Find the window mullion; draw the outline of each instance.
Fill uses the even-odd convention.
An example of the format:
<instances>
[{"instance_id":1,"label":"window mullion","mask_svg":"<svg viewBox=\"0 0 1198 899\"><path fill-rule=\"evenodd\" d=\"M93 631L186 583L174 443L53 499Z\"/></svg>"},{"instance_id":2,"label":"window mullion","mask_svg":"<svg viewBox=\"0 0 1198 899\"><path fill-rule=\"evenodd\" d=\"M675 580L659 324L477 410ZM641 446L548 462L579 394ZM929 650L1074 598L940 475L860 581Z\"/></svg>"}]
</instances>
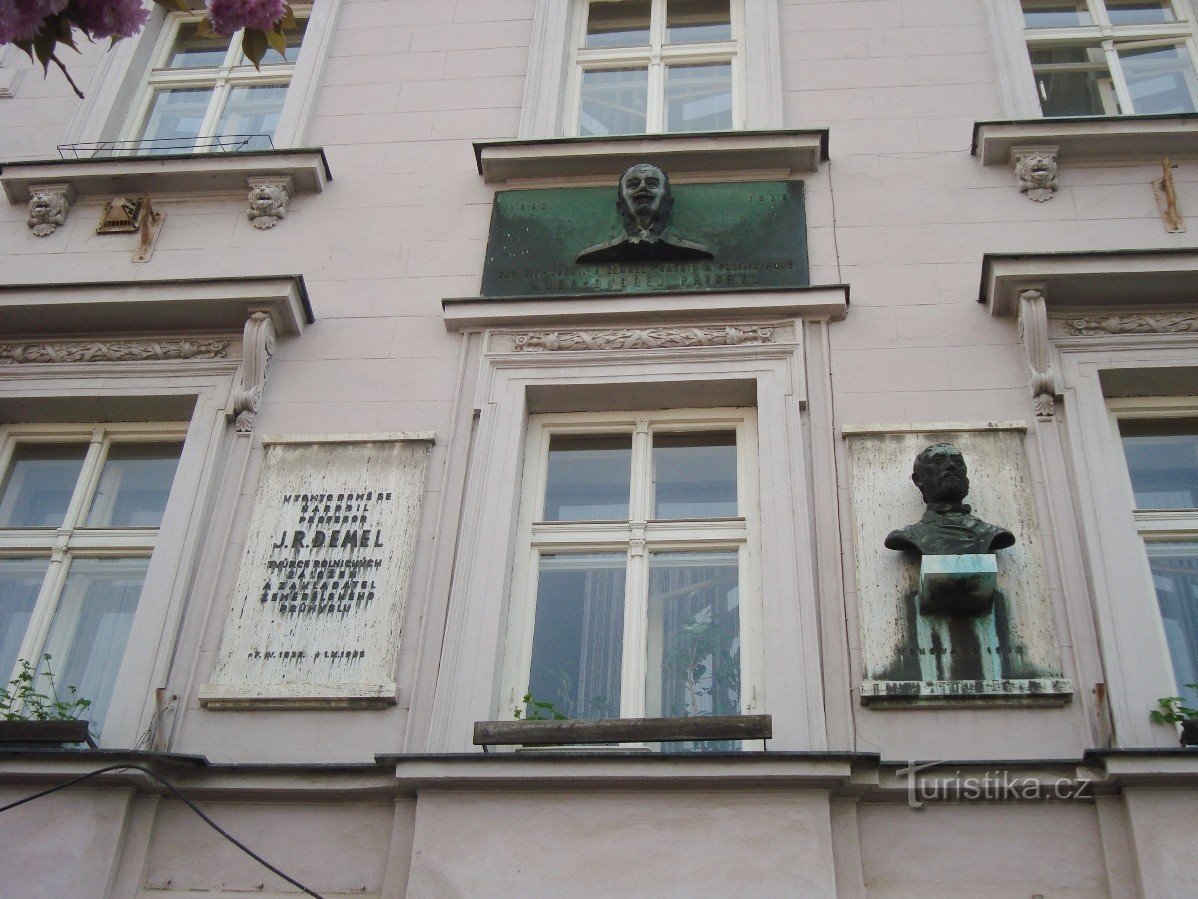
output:
<instances>
[{"instance_id":1,"label":"window mullion","mask_svg":"<svg viewBox=\"0 0 1198 899\"><path fill-rule=\"evenodd\" d=\"M629 550L626 577L624 611L624 634L622 658L620 716L627 718L640 718L645 716L646 690L648 559L643 538L637 538L635 529Z\"/></svg>"},{"instance_id":2,"label":"window mullion","mask_svg":"<svg viewBox=\"0 0 1198 899\"><path fill-rule=\"evenodd\" d=\"M97 428L92 431L91 441L84 460L77 483L66 513L60 534L64 534L73 528L78 527L82 524L82 517L88 507L90 498L97 486L104 457L107 451L108 440L102 428Z\"/></svg>"},{"instance_id":3,"label":"window mullion","mask_svg":"<svg viewBox=\"0 0 1198 899\"><path fill-rule=\"evenodd\" d=\"M1135 110L1133 101L1127 86L1120 59L1113 40L1103 41L1102 46L1111 74L1112 82L1121 111L1125 114L1133 114Z\"/></svg>"},{"instance_id":4,"label":"window mullion","mask_svg":"<svg viewBox=\"0 0 1198 899\"><path fill-rule=\"evenodd\" d=\"M65 537L52 553L46 576L40 590L22 643L18 653L18 660L25 659L37 666L55 614L59 598L64 587L71 557L65 551Z\"/></svg>"}]
</instances>

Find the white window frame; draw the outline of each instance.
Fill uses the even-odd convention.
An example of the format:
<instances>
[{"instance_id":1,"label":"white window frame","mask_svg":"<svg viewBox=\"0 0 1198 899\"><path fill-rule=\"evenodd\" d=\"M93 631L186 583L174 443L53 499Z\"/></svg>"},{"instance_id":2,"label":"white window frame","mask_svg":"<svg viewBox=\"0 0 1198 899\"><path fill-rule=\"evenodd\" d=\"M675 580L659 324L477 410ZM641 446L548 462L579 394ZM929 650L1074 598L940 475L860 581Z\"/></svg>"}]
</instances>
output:
<instances>
[{"instance_id":1,"label":"white window frame","mask_svg":"<svg viewBox=\"0 0 1198 899\"><path fill-rule=\"evenodd\" d=\"M741 669L740 714L754 713L763 703L759 552L756 411L751 408L719 408L626 413L560 413L529 417L513 573L512 597L509 608L499 719L511 719L527 694L534 638L539 561L542 553L626 553L620 718L645 717L653 646L648 610L649 555L656 552L735 551L738 559L739 658ZM738 517L660 521L652 519L653 478L651 468L652 435L732 430L736 436ZM629 520L620 522L539 521L545 500L550 438L561 435L628 434L633 438Z\"/></svg>"},{"instance_id":2,"label":"white window frame","mask_svg":"<svg viewBox=\"0 0 1198 899\"><path fill-rule=\"evenodd\" d=\"M259 70L249 63L242 63L242 31L231 36L223 63L213 67L171 69L166 66L182 26L198 23L203 16L193 14L171 13L167 18L154 50L149 70L142 83L121 138L126 141L142 140L155 97L162 91L174 89L211 88L213 92L196 139L204 150L202 142L215 136L231 91L236 87L284 86L289 89L298 64L277 62L278 52L269 48ZM311 13L311 7L299 6L294 9L297 18L307 20ZM275 147L273 134L268 137ZM154 152L154 148L147 148L146 152Z\"/></svg>"},{"instance_id":3,"label":"white window frame","mask_svg":"<svg viewBox=\"0 0 1198 899\"><path fill-rule=\"evenodd\" d=\"M1103 0L1078 0L1088 7L1092 25L1063 28L1024 28L1021 0L987 0L999 55L1000 77L1009 114L1016 118L1044 118L1038 89L1031 63L1030 50L1062 47L1102 48L1110 76L1108 93L1103 97L1107 115L1135 115L1134 104L1127 88L1118 54L1119 49L1134 49L1139 47L1181 45L1198 75L1198 42L1195 31L1195 15L1189 0L1170 0L1176 20L1171 23L1139 25L1111 25ZM1122 112L1115 107L1116 99Z\"/></svg>"},{"instance_id":4,"label":"white window frame","mask_svg":"<svg viewBox=\"0 0 1198 899\"><path fill-rule=\"evenodd\" d=\"M509 703L502 679L521 503L522 478L530 414L556 411L640 409L744 406L754 396L757 424L755 467L760 481L758 570L770 573L758 581L762 621L758 712L773 715L772 750L823 750L829 745L824 701L826 671L841 664L840 656L821 657L820 640L842 638L845 630L819 615L820 590L839 597L838 565L817 565L816 546L822 559L836 558L835 485L830 476L809 480L814 458L830 472L834 447L830 418L830 385L822 378L812 388L818 415L809 413L805 347L820 360L826 349L826 323L776 319L756 322L774 327L774 340L760 346L699 346L682 349L529 353L512 349L518 333L501 329L470 334L465 352L477 361L475 396L465 395L462 427L472 433L460 519L454 529L456 549L443 574L449 584L444 628L427 626L422 650L440 658L421 692L430 708L427 735L411 751L442 752L481 751L470 742L475 721L494 719ZM714 404L715 391L727 389L738 393ZM542 405L547 394L562 404L551 410ZM744 300L739 300L730 310L745 316ZM749 327L743 318L728 318L737 327Z\"/></svg>"},{"instance_id":5,"label":"white window frame","mask_svg":"<svg viewBox=\"0 0 1198 899\"><path fill-rule=\"evenodd\" d=\"M148 81L154 66L169 46L178 21L187 17L181 13L169 13L155 5L151 20L139 35L119 42L100 57L85 92L87 98L80 102L64 137L64 144L136 139L148 108L149 98ZM307 25L299 55L293 67L286 98L273 139L275 149L302 147L342 0L319 0L306 9ZM203 9L202 1L190 0L198 15ZM302 7L296 6L298 16Z\"/></svg>"},{"instance_id":6,"label":"white window frame","mask_svg":"<svg viewBox=\"0 0 1198 899\"><path fill-rule=\"evenodd\" d=\"M1079 486L1077 518L1084 532L1083 547L1094 593L1096 620L1116 737L1120 747L1176 746L1176 736L1170 728L1152 724L1148 716L1161 696L1175 695L1176 683L1145 546L1146 538L1186 535L1193 522L1155 513L1137 513L1119 427L1120 418L1167 418L1198 413L1198 402L1192 397L1111 397L1101 381L1116 372L1123 378L1140 374L1158 384L1163 371L1183 367L1193 371L1196 345L1191 335L1168 337L1128 335L1110 339L1059 338L1055 341L1063 379L1068 443Z\"/></svg>"},{"instance_id":7,"label":"white window frame","mask_svg":"<svg viewBox=\"0 0 1198 899\"><path fill-rule=\"evenodd\" d=\"M0 483L6 478L17 446L74 444L88 446L63 523L55 528L0 528L0 557L46 559L49 563L17 658L36 663L41 659L71 566L76 559L113 558L152 558L162 528L89 528L85 522L110 448L123 444L182 443L186 435L185 423L151 423L87 425L60 424L31 426L12 425L0 428ZM19 671L19 661L10 672L0 672L5 681ZM62 668L61 658L53 667Z\"/></svg>"},{"instance_id":8,"label":"white window frame","mask_svg":"<svg viewBox=\"0 0 1198 899\"><path fill-rule=\"evenodd\" d=\"M577 11L571 43L571 80L567 95L569 99L566 116L567 135L578 136L583 72L634 67L648 69L646 127L645 134L673 133L666 131L665 110L665 71L667 66L730 62L732 89L732 131L745 128L745 84L744 11L742 0L730 0L731 40L720 42L671 45L666 43L667 0L651 0L650 41L649 46L591 49L585 47L587 20L591 5L597 2L618 2L618 0L581 0L576 5Z\"/></svg>"},{"instance_id":9,"label":"white window frame","mask_svg":"<svg viewBox=\"0 0 1198 899\"><path fill-rule=\"evenodd\" d=\"M585 27L587 0L537 0L533 21L533 34L519 129L520 139L542 139L576 134L579 79L574 49L582 46ZM739 86L734 92L734 104L739 102L739 112L734 113L735 128L762 130L784 127L784 123L778 0L733 0L734 18L740 21L739 52Z\"/></svg>"}]
</instances>

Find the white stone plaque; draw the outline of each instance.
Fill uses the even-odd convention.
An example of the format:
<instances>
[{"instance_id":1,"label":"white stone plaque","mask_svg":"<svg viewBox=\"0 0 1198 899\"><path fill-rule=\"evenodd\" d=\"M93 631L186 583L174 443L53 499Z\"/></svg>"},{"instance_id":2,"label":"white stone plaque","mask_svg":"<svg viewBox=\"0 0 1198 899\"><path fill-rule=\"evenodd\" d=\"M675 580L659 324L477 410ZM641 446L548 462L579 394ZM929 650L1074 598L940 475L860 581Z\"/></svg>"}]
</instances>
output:
<instances>
[{"instance_id":1,"label":"white stone plaque","mask_svg":"<svg viewBox=\"0 0 1198 899\"><path fill-rule=\"evenodd\" d=\"M211 708L252 707L377 706L395 703L397 652L411 570L431 434L291 439L269 443L232 602L211 682L201 690L200 703Z\"/></svg>"}]
</instances>

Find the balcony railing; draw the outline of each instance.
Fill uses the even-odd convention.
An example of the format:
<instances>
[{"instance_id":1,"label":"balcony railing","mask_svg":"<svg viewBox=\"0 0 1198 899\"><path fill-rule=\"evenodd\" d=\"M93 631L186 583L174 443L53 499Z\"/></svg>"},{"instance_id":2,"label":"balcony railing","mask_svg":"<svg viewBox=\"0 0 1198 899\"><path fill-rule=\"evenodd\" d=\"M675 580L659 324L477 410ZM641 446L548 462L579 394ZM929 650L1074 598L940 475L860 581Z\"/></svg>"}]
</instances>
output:
<instances>
[{"instance_id":1,"label":"balcony railing","mask_svg":"<svg viewBox=\"0 0 1198 899\"><path fill-rule=\"evenodd\" d=\"M252 150L264 150L275 149L269 134L243 134L198 138L166 138L76 143L57 146L61 159L85 159L148 155L179 155L199 153L233 153Z\"/></svg>"}]
</instances>

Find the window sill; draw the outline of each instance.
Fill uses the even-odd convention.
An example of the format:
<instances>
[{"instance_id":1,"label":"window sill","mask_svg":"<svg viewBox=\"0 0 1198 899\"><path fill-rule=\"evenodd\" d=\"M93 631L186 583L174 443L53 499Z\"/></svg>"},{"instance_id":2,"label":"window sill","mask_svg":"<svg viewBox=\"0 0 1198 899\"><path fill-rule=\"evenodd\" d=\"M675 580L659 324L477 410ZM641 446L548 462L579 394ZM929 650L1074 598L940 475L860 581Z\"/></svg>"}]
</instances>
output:
<instances>
[{"instance_id":1,"label":"window sill","mask_svg":"<svg viewBox=\"0 0 1198 899\"><path fill-rule=\"evenodd\" d=\"M318 193L332 179L323 149L266 150L219 154L165 154L79 160L45 160L0 164L0 183L10 203L28 203L30 187L45 183L69 184L79 196L110 196L126 194L206 193L247 189L247 178L283 175L290 176L295 193Z\"/></svg>"},{"instance_id":2,"label":"window sill","mask_svg":"<svg viewBox=\"0 0 1198 899\"><path fill-rule=\"evenodd\" d=\"M507 188L613 184L630 165L648 160L661 167L676 182L787 179L814 172L828 157L828 129L803 130L737 131L694 134L628 135L599 138L558 138L542 140L505 140L474 143L478 172L486 183Z\"/></svg>"},{"instance_id":3,"label":"window sill","mask_svg":"<svg viewBox=\"0 0 1198 899\"><path fill-rule=\"evenodd\" d=\"M982 165L1013 165L1017 149L1055 146L1060 163L1088 162L1101 163L1144 160L1159 161L1162 157L1198 156L1198 114L1184 113L1165 115L1051 118L980 122L974 124L972 154L980 158Z\"/></svg>"}]
</instances>

